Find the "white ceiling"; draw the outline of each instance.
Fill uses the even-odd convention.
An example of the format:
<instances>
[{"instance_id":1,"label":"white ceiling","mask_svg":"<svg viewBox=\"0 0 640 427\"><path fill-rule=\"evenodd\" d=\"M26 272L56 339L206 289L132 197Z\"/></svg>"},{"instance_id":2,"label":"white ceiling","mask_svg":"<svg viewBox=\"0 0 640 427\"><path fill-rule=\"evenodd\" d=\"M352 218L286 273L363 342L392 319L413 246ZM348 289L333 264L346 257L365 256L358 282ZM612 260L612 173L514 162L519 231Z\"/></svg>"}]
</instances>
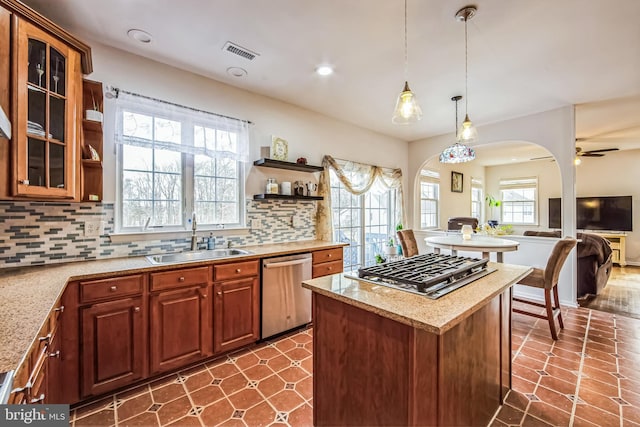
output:
<instances>
[{"instance_id":1,"label":"white ceiling","mask_svg":"<svg viewBox=\"0 0 640 427\"><path fill-rule=\"evenodd\" d=\"M407 141L454 131L454 107L450 96L464 93L464 24L453 19L457 10L471 3L466 0L408 0L409 83L420 102L425 116L421 122L408 126L391 125L391 114L404 82L403 0L327 0L323 1L261 0L22 0L73 33L241 88L275 98ZM640 0L477 0L478 13L469 23L469 113L476 126L578 103L577 137L616 136L625 128L624 138L640 145ZM260 54L252 62L221 50L228 40ZM130 28L143 29L153 35L153 42L145 46L126 36ZM314 74L315 67L323 62L335 66L335 74L325 78ZM231 77L226 70L230 67L243 67L249 74L244 78ZM614 107L630 117L611 122L619 113L604 113ZM580 144L585 150L601 148L585 141ZM619 108L619 100L632 100L625 108Z\"/></svg>"}]
</instances>

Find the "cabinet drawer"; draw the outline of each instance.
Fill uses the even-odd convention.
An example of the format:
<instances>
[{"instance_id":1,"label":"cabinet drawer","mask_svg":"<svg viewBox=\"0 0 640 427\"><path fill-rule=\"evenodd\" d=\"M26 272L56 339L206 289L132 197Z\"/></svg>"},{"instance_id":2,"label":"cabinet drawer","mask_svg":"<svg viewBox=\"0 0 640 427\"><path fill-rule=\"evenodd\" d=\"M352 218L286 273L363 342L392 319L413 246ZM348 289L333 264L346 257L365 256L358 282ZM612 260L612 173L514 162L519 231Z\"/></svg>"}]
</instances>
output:
<instances>
[{"instance_id":1,"label":"cabinet drawer","mask_svg":"<svg viewBox=\"0 0 640 427\"><path fill-rule=\"evenodd\" d=\"M117 278L92 281L80 283L80 297L81 303L86 303L132 295L140 294L143 290L143 275L136 275L134 276L128 276Z\"/></svg>"},{"instance_id":2,"label":"cabinet drawer","mask_svg":"<svg viewBox=\"0 0 640 427\"><path fill-rule=\"evenodd\" d=\"M219 265L214 265L214 280L218 281L237 278L241 277L254 276L258 275L259 267L259 260L254 261L240 262L236 263Z\"/></svg>"},{"instance_id":3,"label":"cabinet drawer","mask_svg":"<svg viewBox=\"0 0 640 427\"><path fill-rule=\"evenodd\" d=\"M314 278L334 274L343 272L343 260L338 260L336 261L328 262L312 265L312 277Z\"/></svg>"},{"instance_id":4,"label":"cabinet drawer","mask_svg":"<svg viewBox=\"0 0 640 427\"><path fill-rule=\"evenodd\" d=\"M312 263L316 264L336 260L343 260L343 248L335 248L331 249L316 251L312 253Z\"/></svg>"},{"instance_id":5,"label":"cabinet drawer","mask_svg":"<svg viewBox=\"0 0 640 427\"><path fill-rule=\"evenodd\" d=\"M151 273L151 291L155 291L170 288L207 283L208 283L209 271L209 267L197 267L199 268L184 269L159 273Z\"/></svg>"}]
</instances>

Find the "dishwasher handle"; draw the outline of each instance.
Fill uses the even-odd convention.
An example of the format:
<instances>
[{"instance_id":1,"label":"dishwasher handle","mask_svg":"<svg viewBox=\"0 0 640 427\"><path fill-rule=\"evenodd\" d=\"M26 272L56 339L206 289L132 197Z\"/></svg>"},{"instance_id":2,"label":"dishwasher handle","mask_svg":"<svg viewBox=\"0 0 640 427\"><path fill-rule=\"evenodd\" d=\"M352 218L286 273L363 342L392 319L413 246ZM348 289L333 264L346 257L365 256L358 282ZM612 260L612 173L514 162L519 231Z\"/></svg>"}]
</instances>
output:
<instances>
[{"instance_id":1,"label":"dishwasher handle","mask_svg":"<svg viewBox=\"0 0 640 427\"><path fill-rule=\"evenodd\" d=\"M303 264L311 262L311 258L302 258L304 259L290 260L292 261L276 262L269 263L265 262L262 267L268 269L271 268L279 268L283 267Z\"/></svg>"}]
</instances>

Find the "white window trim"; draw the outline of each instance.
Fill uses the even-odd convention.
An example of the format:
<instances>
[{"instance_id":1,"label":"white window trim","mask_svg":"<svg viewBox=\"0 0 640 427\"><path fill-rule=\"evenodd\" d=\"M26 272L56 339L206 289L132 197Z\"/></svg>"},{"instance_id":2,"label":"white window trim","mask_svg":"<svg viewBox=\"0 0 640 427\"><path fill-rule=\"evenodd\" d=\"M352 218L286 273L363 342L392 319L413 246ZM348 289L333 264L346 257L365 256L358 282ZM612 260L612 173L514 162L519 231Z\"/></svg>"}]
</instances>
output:
<instances>
[{"instance_id":1,"label":"white window trim","mask_svg":"<svg viewBox=\"0 0 640 427\"><path fill-rule=\"evenodd\" d=\"M418 221L420 230L434 230L439 228L440 220L440 193L441 195L440 187L441 181L439 172L434 171L426 169L423 169L420 176L418 192ZM436 204L436 226L422 228L422 190L421 186L423 182L425 183L438 184L438 196L435 200Z\"/></svg>"},{"instance_id":2,"label":"white window trim","mask_svg":"<svg viewBox=\"0 0 640 427\"><path fill-rule=\"evenodd\" d=\"M473 207L473 189L480 189L481 193L481 200L479 201L480 205L479 214L477 218L480 225L485 223L484 202L485 192L483 182L483 180L479 178L471 177L471 186L470 197L471 207ZM471 216L473 216L473 212L471 212Z\"/></svg>"},{"instance_id":3,"label":"white window trim","mask_svg":"<svg viewBox=\"0 0 640 427\"><path fill-rule=\"evenodd\" d=\"M502 201L500 208L500 223L516 226L535 226L539 225L539 199L538 176L531 177L509 178L500 179L499 184L499 191L502 197L502 191L512 189L525 189L534 188L534 200L533 204L534 212L534 219L532 223L519 222L515 223L511 222L503 222L504 214L503 216L503 211L505 204L504 198L501 197Z\"/></svg>"}]
</instances>

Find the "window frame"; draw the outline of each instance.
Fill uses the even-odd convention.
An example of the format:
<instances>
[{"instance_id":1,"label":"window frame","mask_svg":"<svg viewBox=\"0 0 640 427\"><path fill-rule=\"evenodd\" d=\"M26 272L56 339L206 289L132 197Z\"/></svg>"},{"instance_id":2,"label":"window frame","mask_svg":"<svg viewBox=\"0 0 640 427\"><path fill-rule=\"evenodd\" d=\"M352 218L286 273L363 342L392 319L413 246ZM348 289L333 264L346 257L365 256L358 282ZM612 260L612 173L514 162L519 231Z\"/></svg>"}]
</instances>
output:
<instances>
[{"instance_id":1,"label":"window frame","mask_svg":"<svg viewBox=\"0 0 640 427\"><path fill-rule=\"evenodd\" d=\"M375 197L369 192L359 195L353 195L346 190L344 185L340 180L335 178L335 172L331 168L330 189L330 197L334 198L336 194L332 193L337 189L347 192L350 196L352 201L355 198L360 199L356 208L352 202L349 206L336 206L332 202L332 223L334 239L339 240L336 236L336 232L340 230L349 230L348 238L351 240L353 235L353 230L359 230L359 238L358 253L355 260L361 262L357 264L352 264L350 258L350 249L354 247L350 245L345 249L345 256L343 260L343 269L347 271L375 264L375 257L378 253L371 253L371 257L367 257L367 249L379 243L383 249L389 237L395 236L395 218L394 211L396 204L398 193L396 189L388 189L387 204L386 208L375 208L369 207L368 197ZM383 241L367 241L367 231L371 229L372 225L367 222L367 214L374 210L378 211L383 209L387 210L387 232ZM339 218L336 224L335 213L335 209L348 209L352 211L356 210L358 215L358 225L347 227L340 227ZM379 254L385 256L384 250L380 250ZM333 185L335 181L338 181L338 186Z\"/></svg>"},{"instance_id":2,"label":"window frame","mask_svg":"<svg viewBox=\"0 0 640 427\"><path fill-rule=\"evenodd\" d=\"M485 195L484 189L483 180L480 178L471 177L471 192L470 190L471 210L470 215L477 218L479 224L485 223L484 200ZM478 200L474 200L474 190L479 191L479 196L480 196ZM478 210L478 214L474 216L474 204L477 205Z\"/></svg>"},{"instance_id":3,"label":"window frame","mask_svg":"<svg viewBox=\"0 0 640 427\"><path fill-rule=\"evenodd\" d=\"M539 200L538 177L520 177L518 178L502 178L499 182L499 187L501 203L500 208L500 222L507 225L521 226L528 226L539 225ZM514 206L519 203L522 206L530 205L533 210L533 222L517 222L512 221L508 222L504 220L504 216L505 207ZM505 192L511 190L533 190L533 200L529 201L525 199L512 201L505 200Z\"/></svg>"},{"instance_id":4,"label":"window frame","mask_svg":"<svg viewBox=\"0 0 640 427\"><path fill-rule=\"evenodd\" d=\"M439 228L440 220L440 198L441 194L440 187L441 182L440 179L440 173L436 171L427 169L422 169L420 173L419 186L418 190L419 202L418 206L420 226L420 230L433 230ZM432 201L435 205L435 212L432 214L435 215L435 226L423 227L423 200ZM437 193L435 199L427 198L422 197L422 184L434 185Z\"/></svg>"},{"instance_id":5,"label":"window frame","mask_svg":"<svg viewBox=\"0 0 640 427\"><path fill-rule=\"evenodd\" d=\"M238 185L237 197L238 209L238 222L231 224L222 224L218 223L210 224L199 221L198 214L195 210L195 154L185 152L175 151L181 155L181 182L182 188L181 203L182 217L180 225L166 225L156 226L152 224L146 229L144 225L138 226L123 226L123 199L124 186L123 174L124 169L123 155L123 145L132 145L125 142L116 145L116 194L117 206L114 213L116 234L151 234L161 232L179 232L191 230L191 223L192 215L195 211L198 230L242 229L246 228L246 163L240 160L232 159L236 164L237 168L236 178ZM126 108L118 109L116 114L122 114L126 111L136 114L140 114L162 119L178 121L181 123L181 143L190 146L194 146L194 127L199 126L212 129L212 126L201 122L195 117L189 117L188 113L183 115L181 119L173 118L158 111L144 108L137 109L129 104ZM123 118L116 118L117 126L122 126ZM230 131L223 129L214 129L222 131ZM123 133L118 128L117 132Z\"/></svg>"}]
</instances>

